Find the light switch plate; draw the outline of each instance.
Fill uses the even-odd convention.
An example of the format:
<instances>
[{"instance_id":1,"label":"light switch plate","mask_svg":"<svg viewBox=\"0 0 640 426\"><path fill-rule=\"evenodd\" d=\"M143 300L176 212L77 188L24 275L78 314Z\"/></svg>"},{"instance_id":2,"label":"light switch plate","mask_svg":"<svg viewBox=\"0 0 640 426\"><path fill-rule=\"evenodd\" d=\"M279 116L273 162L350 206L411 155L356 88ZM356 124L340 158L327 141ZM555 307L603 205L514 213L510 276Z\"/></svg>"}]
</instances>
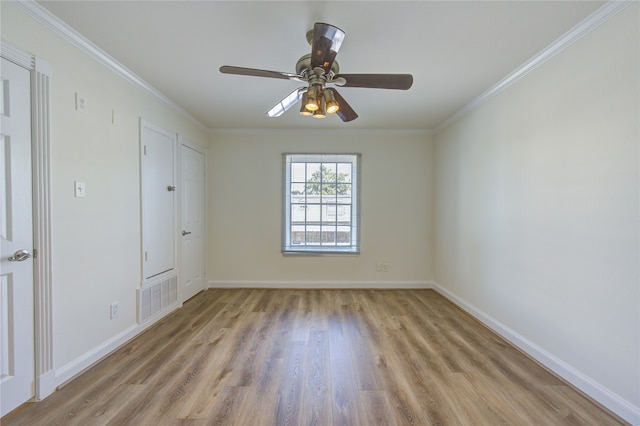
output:
<instances>
[{"instance_id":1,"label":"light switch plate","mask_svg":"<svg viewBox=\"0 0 640 426\"><path fill-rule=\"evenodd\" d=\"M80 93L76 93L76 110L83 113L88 114L88 98Z\"/></svg>"},{"instance_id":2,"label":"light switch plate","mask_svg":"<svg viewBox=\"0 0 640 426\"><path fill-rule=\"evenodd\" d=\"M85 182L80 182L76 181L75 184L75 197L78 198L85 198L86 194L86 187Z\"/></svg>"}]
</instances>

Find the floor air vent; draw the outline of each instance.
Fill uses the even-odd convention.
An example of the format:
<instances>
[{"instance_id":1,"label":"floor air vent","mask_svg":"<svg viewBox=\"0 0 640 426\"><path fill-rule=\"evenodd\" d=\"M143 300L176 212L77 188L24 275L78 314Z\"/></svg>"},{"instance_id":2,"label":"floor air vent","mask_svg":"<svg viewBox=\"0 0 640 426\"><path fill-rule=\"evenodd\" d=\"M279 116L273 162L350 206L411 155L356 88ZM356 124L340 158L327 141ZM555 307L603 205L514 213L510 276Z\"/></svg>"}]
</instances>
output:
<instances>
[{"instance_id":1,"label":"floor air vent","mask_svg":"<svg viewBox=\"0 0 640 426\"><path fill-rule=\"evenodd\" d=\"M138 290L138 323L142 324L160 313L166 310L173 305L175 305L178 299L177 276L174 276L145 287Z\"/></svg>"}]
</instances>

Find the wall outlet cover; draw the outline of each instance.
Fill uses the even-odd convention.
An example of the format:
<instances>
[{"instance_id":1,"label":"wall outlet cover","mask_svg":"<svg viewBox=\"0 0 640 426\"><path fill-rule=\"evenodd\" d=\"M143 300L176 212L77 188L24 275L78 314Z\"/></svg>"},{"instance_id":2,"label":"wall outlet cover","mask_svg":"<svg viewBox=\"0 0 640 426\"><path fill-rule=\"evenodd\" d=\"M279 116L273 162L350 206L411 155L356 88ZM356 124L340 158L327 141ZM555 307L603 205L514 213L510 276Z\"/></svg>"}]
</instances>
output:
<instances>
[{"instance_id":1,"label":"wall outlet cover","mask_svg":"<svg viewBox=\"0 0 640 426\"><path fill-rule=\"evenodd\" d=\"M110 305L110 319L113 319L118 317L119 313L119 302L115 302Z\"/></svg>"}]
</instances>

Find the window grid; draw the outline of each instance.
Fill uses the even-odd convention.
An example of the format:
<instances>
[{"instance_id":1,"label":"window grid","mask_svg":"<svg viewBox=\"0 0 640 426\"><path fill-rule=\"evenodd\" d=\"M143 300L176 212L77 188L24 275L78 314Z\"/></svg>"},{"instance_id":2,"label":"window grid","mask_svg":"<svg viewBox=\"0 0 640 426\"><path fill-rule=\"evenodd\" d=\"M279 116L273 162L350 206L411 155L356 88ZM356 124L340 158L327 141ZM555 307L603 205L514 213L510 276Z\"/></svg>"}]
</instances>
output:
<instances>
[{"instance_id":1,"label":"window grid","mask_svg":"<svg viewBox=\"0 0 640 426\"><path fill-rule=\"evenodd\" d=\"M348 252L357 253L359 249L357 242L357 210L354 205L356 199L357 165L358 155L305 155L285 154L286 171L285 192L285 208L287 212L285 220L285 232L282 251L289 252L302 251L311 252L315 251L328 252Z\"/></svg>"},{"instance_id":2,"label":"window grid","mask_svg":"<svg viewBox=\"0 0 640 426\"><path fill-rule=\"evenodd\" d=\"M351 205L351 200L340 203L342 220L338 220L338 196L340 192L351 194L351 183L349 178L348 182L340 183L340 189L336 180L327 180L327 174L321 172L325 170L332 171L345 171L350 178L352 168L350 163L323 162L318 163L319 167L309 167L309 163L291 163L291 167L304 167L306 180L302 181L292 180L291 184L293 189L295 184L302 184L304 188L304 199L297 203L291 202L291 208L304 210L305 216L303 221L291 221L291 233L294 243L298 242L305 245L333 246L350 244L350 238L348 234L344 237L345 229L350 229L351 223L350 216L345 215L344 207ZM295 238L301 226L305 230L301 232L303 238ZM317 171L319 171L319 182L311 180ZM310 211L318 213L310 215ZM308 196L312 194L313 199Z\"/></svg>"}]
</instances>

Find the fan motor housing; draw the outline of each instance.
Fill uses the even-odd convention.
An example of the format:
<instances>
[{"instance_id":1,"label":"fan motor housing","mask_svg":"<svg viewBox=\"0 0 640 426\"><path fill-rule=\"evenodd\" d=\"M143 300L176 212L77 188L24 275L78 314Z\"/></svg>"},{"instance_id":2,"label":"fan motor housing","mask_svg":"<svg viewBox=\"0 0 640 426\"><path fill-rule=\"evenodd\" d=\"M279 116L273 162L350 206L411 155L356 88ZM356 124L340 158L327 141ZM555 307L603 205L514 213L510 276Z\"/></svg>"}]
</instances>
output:
<instances>
[{"instance_id":1,"label":"fan motor housing","mask_svg":"<svg viewBox=\"0 0 640 426\"><path fill-rule=\"evenodd\" d=\"M296 64L296 74L301 75L309 74L311 70L311 54L306 54L299 59ZM334 61L330 71L331 74L335 75L339 73L339 65L337 61Z\"/></svg>"}]
</instances>

